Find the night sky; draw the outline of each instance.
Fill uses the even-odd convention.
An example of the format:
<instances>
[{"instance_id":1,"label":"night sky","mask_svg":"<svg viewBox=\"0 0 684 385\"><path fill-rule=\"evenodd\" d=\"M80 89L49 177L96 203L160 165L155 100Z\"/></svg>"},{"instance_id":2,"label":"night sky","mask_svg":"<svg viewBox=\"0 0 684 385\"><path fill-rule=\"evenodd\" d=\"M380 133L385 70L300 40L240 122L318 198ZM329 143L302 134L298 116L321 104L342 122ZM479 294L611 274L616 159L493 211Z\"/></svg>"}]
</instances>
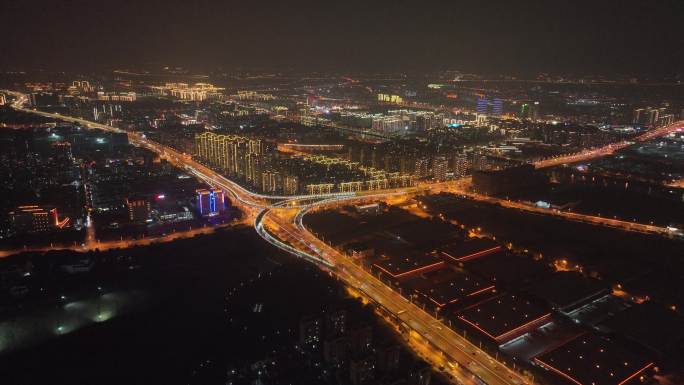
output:
<instances>
[{"instance_id":1,"label":"night sky","mask_svg":"<svg viewBox=\"0 0 684 385\"><path fill-rule=\"evenodd\" d=\"M619 74L664 75L684 72L684 1L680 0L472 1L380 0L349 1L177 0L144 1L0 0L0 24L2 31L2 45L0 49L0 68L70 70L168 64L199 70L210 70L220 66L225 68L286 69L349 71L419 71L449 69L488 73L533 74L539 72L579 74Z\"/></svg>"}]
</instances>

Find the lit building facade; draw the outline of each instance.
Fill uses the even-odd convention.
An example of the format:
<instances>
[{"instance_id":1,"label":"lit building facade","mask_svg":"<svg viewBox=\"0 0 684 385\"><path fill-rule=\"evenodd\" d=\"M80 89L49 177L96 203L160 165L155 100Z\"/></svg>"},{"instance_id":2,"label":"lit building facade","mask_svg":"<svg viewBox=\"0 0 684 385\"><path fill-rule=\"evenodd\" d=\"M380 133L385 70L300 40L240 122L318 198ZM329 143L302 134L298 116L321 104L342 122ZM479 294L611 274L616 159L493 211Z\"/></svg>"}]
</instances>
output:
<instances>
[{"instance_id":1,"label":"lit building facade","mask_svg":"<svg viewBox=\"0 0 684 385\"><path fill-rule=\"evenodd\" d=\"M198 211L201 216L212 216L217 215L224 211L226 207L225 196L222 190L218 189L196 189L197 197L197 205Z\"/></svg>"},{"instance_id":2,"label":"lit building facade","mask_svg":"<svg viewBox=\"0 0 684 385\"><path fill-rule=\"evenodd\" d=\"M433 172L435 180L440 181L445 181L447 178L448 169L449 169L448 165L448 161L446 157L442 156L434 157L433 166Z\"/></svg>"},{"instance_id":3,"label":"lit building facade","mask_svg":"<svg viewBox=\"0 0 684 385\"><path fill-rule=\"evenodd\" d=\"M18 232L27 233L37 233L49 231L57 227L61 227L56 208L47 208L36 205L27 205L17 207L15 210L9 213L11 219L14 227Z\"/></svg>"},{"instance_id":4,"label":"lit building facade","mask_svg":"<svg viewBox=\"0 0 684 385\"><path fill-rule=\"evenodd\" d=\"M126 199L126 205L128 209L129 215L129 221L136 223L143 223L148 221L151 217L150 203L148 199L143 198L139 197L130 197Z\"/></svg>"},{"instance_id":5,"label":"lit building facade","mask_svg":"<svg viewBox=\"0 0 684 385\"><path fill-rule=\"evenodd\" d=\"M467 175L470 167L470 162L469 162L467 154L463 153L456 153L453 158L453 170L455 178L459 178L463 177Z\"/></svg>"},{"instance_id":6,"label":"lit building facade","mask_svg":"<svg viewBox=\"0 0 684 385\"><path fill-rule=\"evenodd\" d=\"M232 135L221 135L209 131L195 135L196 157L206 164L219 170L230 176L235 176L246 179L250 182L260 184L261 172L264 161L264 143L258 139L253 139Z\"/></svg>"},{"instance_id":7,"label":"lit building facade","mask_svg":"<svg viewBox=\"0 0 684 385\"><path fill-rule=\"evenodd\" d=\"M297 195L299 192L299 178L294 175L286 175L283 179L283 193L286 195Z\"/></svg>"},{"instance_id":8,"label":"lit building facade","mask_svg":"<svg viewBox=\"0 0 684 385\"><path fill-rule=\"evenodd\" d=\"M425 157L421 157L416 160L415 165L414 175L418 178L427 178L429 175L429 159Z\"/></svg>"}]
</instances>

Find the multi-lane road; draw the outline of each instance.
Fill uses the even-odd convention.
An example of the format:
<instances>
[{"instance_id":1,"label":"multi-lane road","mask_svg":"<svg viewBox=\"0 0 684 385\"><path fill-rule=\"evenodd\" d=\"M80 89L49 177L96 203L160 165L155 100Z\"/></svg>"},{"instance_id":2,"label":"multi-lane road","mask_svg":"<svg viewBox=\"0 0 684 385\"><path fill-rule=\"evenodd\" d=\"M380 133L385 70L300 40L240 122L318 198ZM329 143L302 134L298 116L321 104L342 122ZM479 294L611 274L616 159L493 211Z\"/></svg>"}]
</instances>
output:
<instances>
[{"instance_id":1,"label":"multi-lane road","mask_svg":"<svg viewBox=\"0 0 684 385\"><path fill-rule=\"evenodd\" d=\"M294 211L272 212L268 219L276 223L282 236L290 242L297 244L321 255L334 264L333 273L368 299L380 306L382 310L390 314L410 331L421 337L431 349L431 353L438 352L448 364L444 369L462 382L471 383L476 376L487 384L529 384L532 380L524 378L487 354L420 307L412 303L368 272L352 262L352 260L316 237L303 225L302 220L307 211L324 206L336 206L341 202L329 201L319 205L304 207Z\"/></svg>"},{"instance_id":2,"label":"multi-lane road","mask_svg":"<svg viewBox=\"0 0 684 385\"><path fill-rule=\"evenodd\" d=\"M624 141L613 143L600 147L588 149L577 153L562 155L557 157L541 160L534 163L536 168L544 168L587 161L593 159L603 157L614 154L617 151L623 149L632 145L636 142L644 142L676 132L680 132L684 131L684 121L679 121L669 125L650 130L634 138L630 141Z\"/></svg>"},{"instance_id":3,"label":"multi-lane road","mask_svg":"<svg viewBox=\"0 0 684 385\"><path fill-rule=\"evenodd\" d=\"M364 293L368 298L399 319L432 346L436 355L446 354L457 370L453 369L459 383L472 383L475 374L486 383L497 385L501 384L516 385L527 383L524 379L498 362L416 306L412 304L368 273L351 263L339 253L315 237L301 225L301 218L306 211L318 205L356 199L372 199L394 194L402 194L407 191L396 190L374 194L330 194L319 196L279 197L256 194L195 161L189 156L150 140L140 133L123 131L117 128L78 118L24 108L20 100L12 105L17 109L42 116L75 122L85 127L112 132L126 132L132 144L149 149L208 184L224 189L231 195L233 203L244 211L248 218L253 219L256 230L265 240L290 253L310 260L339 277L348 285Z\"/></svg>"},{"instance_id":4,"label":"multi-lane road","mask_svg":"<svg viewBox=\"0 0 684 385\"><path fill-rule=\"evenodd\" d=\"M252 221L258 234L270 243L296 256L310 260L339 278L352 288L376 304L418 337L425 357L442 357L432 361L437 365L446 361L444 369L460 383L467 384L482 382L496 385L505 384L509 385L532 384L532 380L525 378L490 356L416 305L411 303L339 252L316 237L303 226L302 218L310 209L361 199L384 199L391 196L413 193L425 188L462 193L466 192L459 183L425 186L418 189L399 189L369 193L341 193L316 196L271 196L254 193L194 160L188 155L150 140L140 133L124 131L117 128L78 118L24 108L25 94L11 93L18 98L12 105L15 109L43 116L79 123L85 127L127 134L132 144L149 149L208 184L225 190L231 197L234 204L243 210L248 220ZM541 161L535 166L544 167L589 159L610 154L628 144L615 144L566 157ZM588 216L575 217L582 214L562 213L567 219L579 220L634 230L639 224ZM498 204L507 207L532 211L538 209L515 202L511 202L469 193L471 198ZM682 129L684 122L675 124L641 136L638 140L646 140ZM596 223L593 218L600 218Z\"/></svg>"},{"instance_id":5,"label":"multi-lane road","mask_svg":"<svg viewBox=\"0 0 684 385\"><path fill-rule=\"evenodd\" d=\"M171 232L160 236L131 239L123 238L119 240L102 241L92 238L82 243L77 243L70 245L62 244L58 244L47 246L31 247L29 246L21 248L0 250L0 258L23 252L44 252L56 250L71 250L80 252L93 251L97 250L100 251L151 245L151 244L171 242L180 239L191 238L195 236L212 233L220 229L235 226L247 225L249 222L241 220L228 223L224 225L217 225L205 227L198 227L185 230Z\"/></svg>"},{"instance_id":6,"label":"multi-lane road","mask_svg":"<svg viewBox=\"0 0 684 385\"><path fill-rule=\"evenodd\" d=\"M535 205L530 202L524 202L516 201L484 195L473 191L472 180L469 176L458 180L446 183L438 183L427 185L424 187L433 193L446 192L463 196L476 201L488 203L506 208L523 211L530 213L559 217L566 220L619 229L624 231L651 234L667 237L677 236L680 229L636 222L601 216L591 215L564 210L540 207Z\"/></svg>"}]
</instances>

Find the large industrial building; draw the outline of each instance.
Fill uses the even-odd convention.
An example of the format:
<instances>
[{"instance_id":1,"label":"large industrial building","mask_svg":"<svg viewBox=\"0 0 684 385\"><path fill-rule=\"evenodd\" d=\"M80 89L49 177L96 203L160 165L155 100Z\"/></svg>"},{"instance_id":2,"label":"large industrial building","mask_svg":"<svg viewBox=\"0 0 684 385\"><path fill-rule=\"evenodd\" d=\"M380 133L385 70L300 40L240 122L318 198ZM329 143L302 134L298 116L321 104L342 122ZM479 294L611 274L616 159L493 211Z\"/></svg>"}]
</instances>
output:
<instances>
[{"instance_id":1,"label":"large industrial building","mask_svg":"<svg viewBox=\"0 0 684 385\"><path fill-rule=\"evenodd\" d=\"M566 380L568 384L583 385L623 385L638 377L655 364L641 354L629 350L609 339L595 334L589 333L567 343L534 359L535 363L555 376Z\"/></svg>"},{"instance_id":2,"label":"large industrial building","mask_svg":"<svg viewBox=\"0 0 684 385\"><path fill-rule=\"evenodd\" d=\"M551 321L551 312L533 303L529 300L516 294L503 294L499 296L474 305L461 312L457 318L466 325L492 340L498 344L502 344Z\"/></svg>"}]
</instances>

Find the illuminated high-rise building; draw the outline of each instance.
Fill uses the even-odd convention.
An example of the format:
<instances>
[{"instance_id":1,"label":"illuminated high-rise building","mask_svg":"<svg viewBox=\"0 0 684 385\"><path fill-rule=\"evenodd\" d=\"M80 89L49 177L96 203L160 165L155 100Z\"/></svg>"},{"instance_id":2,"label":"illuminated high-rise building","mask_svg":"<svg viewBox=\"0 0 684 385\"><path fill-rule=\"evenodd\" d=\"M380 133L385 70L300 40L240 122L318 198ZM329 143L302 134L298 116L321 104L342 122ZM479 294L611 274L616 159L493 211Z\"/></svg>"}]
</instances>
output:
<instances>
[{"instance_id":1,"label":"illuminated high-rise building","mask_svg":"<svg viewBox=\"0 0 684 385\"><path fill-rule=\"evenodd\" d=\"M520 110L520 117L524 119L528 119L532 121L537 121L539 118L539 106L540 106L539 102L531 102L527 103L522 103Z\"/></svg>"},{"instance_id":2,"label":"illuminated high-rise building","mask_svg":"<svg viewBox=\"0 0 684 385\"><path fill-rule=\"evenodd\" d=\"M261 168L265 162L265 149L263 141L259 139L250 139L243 137L232 135L223 135L210 132L205 132L195 135L196 157L204 163L229 175L245 179L259 188L261 184Z\"/></svg>"},{"instance_id":3,"label":"illuminated high-rise building","mask_svg":"<svg viewBox=\"0 0 684 385\"><path fill-rule=\"evenodd\" d=\"M467 154L463 153L456 153L453 158L453 170L455 178L460 178L466 176L468 172L469 167L469 163Z\"/></svg>"},{"instance_id":4,"label":"illuminated high-rise building","mask_svg":"<svg viewBox=\"0 0 684 385\"><path fill-rule=\"evenodd\" d=\"M654 126L658 125L660 116L667 114L665 108L656 108L646 107L644 108L638 108L634 110L633 117L633 123L645 126Z\"/></svg>"},{"instance_id":5,"label":"illuminated high-rise building","mask_svg":"<svg viewBox=\"0 0 684 385\"><path fill-rule=\"evenodd\" d=\"M245 170L245 178L247 182L257 186L260 184L262 163L259 155L255 154L249 154L244 158Z\"/></svg>"},{"instance_id":6,"label":"illuminated high-rise building","mask_svg":"<svg viewBox=\"0 0 684 385\"><path fill-rule=\"evenodd\" d=\"M392 94L378 94L377 97L378 101L386 103L399 104L403 103L403 99L401 96Z\"/></svg>"},{"instance_id":7,"label":"illuminated high-rise building","mask_svg":"<svg viewBox=\"0 0 684 385\"><path fill-rule=\"evenodd\" d=\"M197 206L199 214L203 216L212 216L217 215L225 210L226 207L225 196L221 189L200 189L196 190L197 196Z\"/></svg>"},{"instance_id":8,"label":"illuminated high-rise building","mask_svg":"<svg viewBox=\"0 0 684 385\"><path fill-rule=\"evenodd\" d=\"M477 114L486 115L488 111L488 106L489 102L487 98L483 97L479 97L477 100L476 109Z\"/></svg>"},{"instance_id":9,"label":"illuminated high-rise building","mask_svg":"<svg viewBox=\"0 0 684 385\"><path fill-rule=\"evenodd\" d=\"M474 171L481 171L490 170L492 167L486 154L477 153L473 155L472 167Z\"/></svg>"},{"instance_id":10,"label":"illuminated high-rise building","mask_svg":"<svg viewBox=\"0 0 684 385\"><path fill-rule=\"evenodd\" d=\"M259 139L250 139L248 142L248 154L254 154L258 155L262 154L262 141Z\"/></svg>"},{"instance_id":11,"label":"illuminated high-rise building","mask_svg":"<svg viewBox=\"0 0 684 385\"><path fill-rule=\"evenodd\" d=\"M260 175L262 176L261 189L264 193L272 194L278 192L282 189L282 185L283 181L282 176L276 171L270 170L266 170Z\"/></svg>"},{"instance_id":12,"label":"illuminated high-rise building","mask_svg":"<svg viewBox=\"0 0 684 385\"><path fill-rule=\"evenodd\" d=\"M77 80L72 82L72 87L80 91L88 92L93 91L93 89L87 80Z\"/></svg>"},{"instance_id":13,"label":"illuminated high-rise building","mask_svg":"<svg viewBox=\"0 0 684 385\"><path fill-rule=\"evenodd\" d=\"M232 168L231 172L240 178L245 178L247 173L246 166L245 158L248 154L247 147L247 142L243 140L240 140L233 142L233 150L235 154L233 160Z\"/></svg>"},{"instance_id":14,"label":"illuminated high-rise building","mask_svg":"<svg viewBox=\"0 0 684 385\"><path fill-rule=\"evenodd\" d=\"M429 159L425 157L421 157L421 158L416 159L415 165L414 174L417 178L427 178L429 175Z\"/></svg>"},{"instance_id":15,"label":"illuminated high-rise building","mask_svg":"<svg viewBox=\"0 0 684 385\"><path fill-rule=\"evenodd\" d=\"M674 123L675 118L673 114L660 114L657 121L655 126L665 126Z\"/></svg>"},{"instance_id":16,"label":"illuminated high-rise building","mask_svg":"<svg viewBox=\"0 0 684 385\"><path fill-rule=\"evenodd\" d=\"M423 132L427 131L436 125L437 119L433 113L422 113L417 115L416 114L415 129L418 132Z\"/></svg>"},{"instance_id":17,"label":"illuminated high-rise building","mask_svg":"<svg viewBox=\"0 0 684 385\"><path fill-rule=\"evenodd\" d=\"M448 161L446 157L442 156L436 156L433 161L433 170L434 178L438 181L444 181L447 179L448 167Z\"/></svg>"},{"instance_id":18,"label":"illuminated high-rise building","mask_svg":"<svg viewBox=\"0 0 684 385\"><path fill-rule=\"evenodd\" d=\"M299 192L299 180L297 176L292 175L288 175L284 177L283 182L283 191L285 195L297 195Z\"/></svg>"},{"instance_id":19,"label":"illuminated high-rise building","mask_svg":"<svg viewBox=\"0 0 684 385\"><path fill-rule=\"evenodd\" d=\"M491 114L495 116L499 116L503 114L503 102L500 98L496 98L492 100L491 105Z\"/></svg>"},{"instance_id":20,"label":"illuminated high-rise building","mask_svg":"<svg viewBox=\"0 0 684 385\"><path fill-rule=\"evenodd\" d=\"M484 96L482 96L477 99L476 111L478 115L487 115L498 116L502 115L503 111L503 100L498 98L490 99Z\"/></svg>"},{"instance_id":21,"label":"illuminated high-rise building","mask_svg":"<svg viewBox=\"0 0 684 385\"><path fill-rule=\"evenodd\" d=\"M197 157L201 160L208 160L208 139L212 134L209 132L205 132L203 133L195 135L195 153Z\"/></svg>"}]
</instances>

